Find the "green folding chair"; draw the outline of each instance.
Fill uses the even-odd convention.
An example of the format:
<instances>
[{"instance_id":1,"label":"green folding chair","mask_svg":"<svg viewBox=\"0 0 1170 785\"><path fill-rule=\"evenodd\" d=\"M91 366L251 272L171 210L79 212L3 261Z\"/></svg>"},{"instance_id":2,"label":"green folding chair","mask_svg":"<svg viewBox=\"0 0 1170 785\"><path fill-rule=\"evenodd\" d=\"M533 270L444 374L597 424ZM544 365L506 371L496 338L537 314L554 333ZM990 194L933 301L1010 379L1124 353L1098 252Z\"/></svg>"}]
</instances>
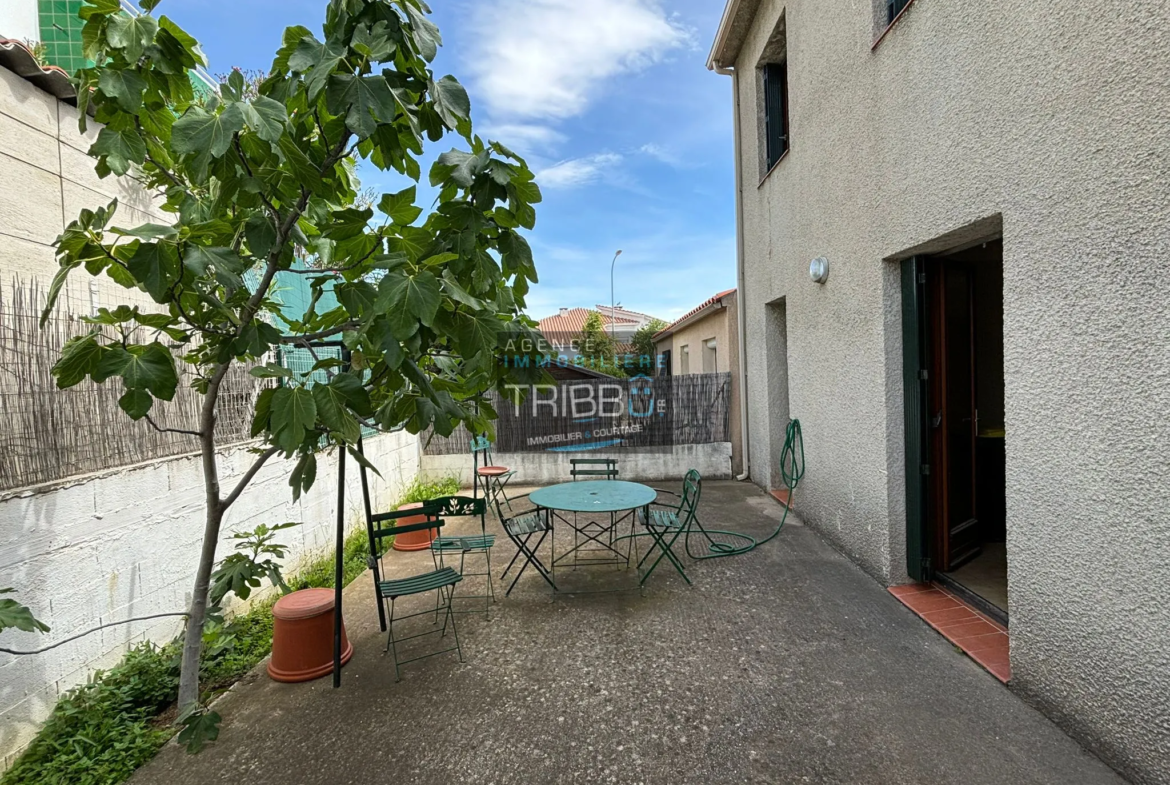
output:
<instances>
[{"instance_id":1,"label":"green folding chair","mask_svg":"<svg viewBox=\"0 0 1170 785\"><path fill-rule=\"evenodd\" d=\"M430 572L401 579L383 580L384 572L383 557L386 549L381 546L381 540L390 536L443 527L444 521L438 516L443 506L429 502L421 507L369 515L367 521L370 551L369 564L373 572L374 584L383 631L388 631L388 641L384 653L389 650L394 658L396 681L401 681L401 665L452 651L458 652L460 662L464 662L452 609L455 585L462 580L462 575L451 567L443 567ZM454 635L455 646L404 659L399 658L398 645L407 641L435 634L445 637L448 622ZM441 630L433 630L401 637L395 635L395 622L433 613L437 616L439 611L445 611ZM403 597L431 592L436 591L436 608L396 617L396 601ZM397 526L392 523L402 518L421 515L429 517L425 522Z\"/></svg>"},{"instance_id":2,"label":"green folding chair","mask_svg":"<svg viewBox=\"0 0 1170 785\"><path fill-rule=\"evenodd\" d=\"M489 505L495 504L497 500L502 498L505 504L511 509L511 501L506 494L506 486L516 472L504 466L498 466L493 463L492 450L492 442L485 436L479 436L471 438L471 452L473 456L473 464L475 468L475 479L482 487L485 499Z\"/></svg>"},{"instance_id":3,"label":"green folding chair","mask_svg":"<svg viewBox=\"0 0 1170 785\"><path fill-rule=\"evenodd\" d=\"M505 532L518 550L501 575L502 581L522 555L524 559L514 579L504 594L508 596L528 566L532 565L555 592L557 588L549 569L539 560L538 551L545 539L553 532L550 517L539 509L534 509L505 517L497 499L496 511ZM529 545L533 537L540 534L534 547ZM549 562L555 564L555 551L554 558ZM526 498L526 494L515 499Z\"/></svg>"},{"instance_id":4,"label":"green folding chair","mask_svg":"<svg viewBox=\"0 0 1170 785\"><path fill-rule=\"evenodd\" d=\"M460 594L460 600L484 599L483 613L490 616L490 604L495 601L491 564L491 551L497 536L486 532L486 515L487 503L485 499L460 496L450 496L429 500L426 504L438 506L438 516L445 518L479 516L482 532L478 535L456 535L435 537L430 547L436 570L445 567L445 557L459 555L459 573L464 577L484 576L487 580L487 591L481 595ZM479 554L485 557L486 567L485 572L467 572L465 568L467 556ZM481 612L479 609L454 612Z\"/></svg>"},{"instance_id":5,"label":"green folding chair","mask_svg":"<svg viewBox=\"0 0 1170 785\"><path fill-rule=\"evenodd\" d=\"M642 586L665 557L690 586L691 582L681 561L671 548L680 536L688 531L696 519L698 502L701 495L701 475L693 469L688 471L683 480L683 490L677 508L656 502L650 506L648 518L644 511L638 511L639 520L651 538L652 545L638 563L639 571L657 548L658 556L642 575L641 580Z\"/></svg>"}]
</instances>

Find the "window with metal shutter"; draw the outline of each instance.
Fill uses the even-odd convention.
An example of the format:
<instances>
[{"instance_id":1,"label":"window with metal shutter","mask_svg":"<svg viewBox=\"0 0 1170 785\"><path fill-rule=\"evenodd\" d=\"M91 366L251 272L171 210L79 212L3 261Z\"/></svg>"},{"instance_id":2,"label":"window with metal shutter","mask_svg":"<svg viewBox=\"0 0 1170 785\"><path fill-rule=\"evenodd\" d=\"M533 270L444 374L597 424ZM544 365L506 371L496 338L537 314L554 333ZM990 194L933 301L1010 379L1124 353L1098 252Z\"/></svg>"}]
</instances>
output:
<instances>
[{"instance_id":1,"label":"window with metal shutter","mask_svg":"<svg viewBox=\"0 0 1170 785\"><path fill-rule=\"evenodd\" d=\"M770 171L788 149L787 86L786 63L764 65L763 78L765 101L765 119L767 167Z\"/></svg>"},{"instance_id":2,"label":"window with metal shutter","mask_svg":"<svg viewBox=\"0 0 1170 785\"><path fill-rule=\"evenodd\" d=\"M887 24L891 24L901 11L909 4L910 0L888 0L888 7Z\"/></svg>"}]
</instances>

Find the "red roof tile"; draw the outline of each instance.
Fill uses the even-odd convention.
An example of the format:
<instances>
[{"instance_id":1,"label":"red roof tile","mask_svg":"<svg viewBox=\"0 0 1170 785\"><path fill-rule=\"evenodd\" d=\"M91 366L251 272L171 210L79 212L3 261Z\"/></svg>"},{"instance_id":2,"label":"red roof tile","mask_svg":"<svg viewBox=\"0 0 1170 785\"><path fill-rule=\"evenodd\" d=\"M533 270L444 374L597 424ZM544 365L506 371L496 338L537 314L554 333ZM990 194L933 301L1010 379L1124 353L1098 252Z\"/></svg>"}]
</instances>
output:
<instances>
[{"instance_id":1,"label":"red roof tile","mask_svg":"<svg viewBox=\"0 0 1170 785\"><path fill-rule=\"evenodd\" d=\"M565 311L539 320L539 328L541 333L547 335L551 333L570 334L578 334L583 331L585 322L592 310L583 308L572 308ZM611 319L607 314L599 312L603 326L609 326L611 322L617 325L630 325L637 324L636 320L623 318Z\"/></svg>"},{"instance_id":2,"label":"red roof tile","mask_svg":"<svg viewBox=\"0 0 1170 785\"><path fill-rule=\"evenodd\" d=\"M734 288L716 294L679 318L655 334L654 338L663 337L673 332L675 328L683 323L703 310L722 300L723 298L736 292Z\"/></svg>"}]
</instances>

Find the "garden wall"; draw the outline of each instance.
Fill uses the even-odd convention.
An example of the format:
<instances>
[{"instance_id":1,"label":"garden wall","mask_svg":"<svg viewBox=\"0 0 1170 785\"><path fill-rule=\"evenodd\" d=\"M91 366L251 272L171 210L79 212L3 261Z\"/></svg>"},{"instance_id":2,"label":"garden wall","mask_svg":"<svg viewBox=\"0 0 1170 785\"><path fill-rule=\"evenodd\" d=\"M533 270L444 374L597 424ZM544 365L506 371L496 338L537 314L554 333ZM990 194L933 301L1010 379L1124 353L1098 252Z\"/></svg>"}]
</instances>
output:
<instances>
[{"instance_id":1,"label":"garden wall","mask_svg":"<svg viewBox=\"0 0 1170 785\"><path fill-rule=\"evenodd\" d=\"M726 441L703 444L688 444L656 449L607 451L498 453L493 454L493 464L509 467L517 472L511 482L513 486L543 485L570 481L570 458L617 458L620 479L633 481L662 480L680 482L685 473L692 468L698 470L704 479L731 479L731 443ZM429 480L456 475L465 487L470 487L472 472L472 458L469 452L454 454L424 454L421 459L420 475Z\"/></svg>"},{"instance_id":2,"label":"garden wall","mask_svg":"<svg viewBox=\"0 0 1170 785\"><path fill-rule=\"evenodd\" d=\"M0 587L16 587L19 599L53 630L44 636L7 629L1 645L16 649L35 649L103 623L137 616L185 610L189 601L203 527L203 480L197 456L182 456L75 478L46 486L0 494ZM182 619L175 617L111 627L40 655L16 656L0 653L0 770L5 769L33 736L61 693L85 681L94 670L114 665L130 645L146 640L164 644L181 631ZM303 525L283 532L280 539L291 546L288 566L329 551L333 545L336 500L336 455L320 457L316 485L295 504L287 481L292 462L270 461L227 514L219 555L230 552L227 534L265 524L298 521ZM383 476L370 475L375 500L388 505L419 472L418 438L402 432L367 439L365 453ZM239 446L221 454L221 484L229 489L255 457ZM350 528L361 523L361 494L357 465L347 461L347 522Z\"/></svg>"}]
</instances>

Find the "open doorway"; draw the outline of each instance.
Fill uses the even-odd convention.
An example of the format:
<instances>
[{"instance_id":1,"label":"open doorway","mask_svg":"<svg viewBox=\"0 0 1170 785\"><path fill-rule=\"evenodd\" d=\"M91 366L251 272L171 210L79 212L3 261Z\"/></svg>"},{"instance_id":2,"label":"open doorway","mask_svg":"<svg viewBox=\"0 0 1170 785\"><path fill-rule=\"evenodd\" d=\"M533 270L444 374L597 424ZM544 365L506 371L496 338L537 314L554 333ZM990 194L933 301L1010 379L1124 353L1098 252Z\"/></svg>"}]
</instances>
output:
<instances>
[{"instance_id":1,"label":"open doorway","mask_svg":"<svg viewBox=\"0 0 1170 785\"><path fill-rule=\"evenodd\" d=\"M936 580L959 592L989 614L1006 623L1008 603L1006 548L1003 334L1003 245L999 239L949 253L915 258L918 315L921 407L916 449L921 458L921 511L920 530L921 578Z\"/></svg>"}]
</instances>

